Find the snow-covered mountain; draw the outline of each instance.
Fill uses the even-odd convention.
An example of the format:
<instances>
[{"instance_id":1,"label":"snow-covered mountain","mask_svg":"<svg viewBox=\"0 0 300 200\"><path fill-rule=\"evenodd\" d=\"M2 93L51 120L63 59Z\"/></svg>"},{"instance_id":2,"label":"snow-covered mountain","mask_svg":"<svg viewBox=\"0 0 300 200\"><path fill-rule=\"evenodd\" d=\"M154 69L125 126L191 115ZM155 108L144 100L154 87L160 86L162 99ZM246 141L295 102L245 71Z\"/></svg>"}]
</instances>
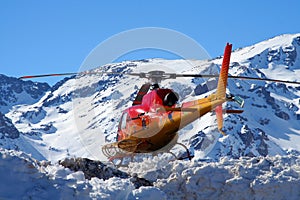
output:
<instances>
[{"instance_id":1,"label":"snow-covered mountain","mask_svg":"<svg viewBox=\"0 0 300 200\"><path fill-rule=\"evenodd\" d=\"M132 163L130 169L122 169L152 181L154 186L138 188L132 187L128 177L118 183L127 187L128 194L122 194L131 198L146 197L152 194L160 198L201 198L231 197L238 200L238 187L246 185L257 195L254 199L267 196L260 191L272 186L287 187L278 182L287 181L289 185L299 186L299 175L300 129L300 85L238 80L228 80L228 91L245 99L244 113L237 115L224 115L224 129L228 136L222 136L217 130L214 113L210 113L180 131L178 140L194 150L195 157L193 162L177 161L173 163L166 163L156 158L139 165ZM107 160L101 153L101 145L115 140L118 122L122 110L130 106L139 87L146 81L135 77L99 73L67 78L61 81L51 88L46 84L23 81L1 75L0 96L0 143L3 166L9 165L10 160L17 163L37 159L36 163L45 160L55 163L68 157L81 157L103 161ZM287 34L270 39L248 47L237 49L232 54L229 74L243 76L272 78L286 80L300 81L300 34ZM169 60L155 59L108 64L91 71L96 72L108 71L115 72L137 72L157 69L169 72L189 73L217 74L222 61L222 57L209 60ZM201 98L214 91L217 81L213 79L206 80L197 78L191 79L179 78L175 80L162 81L162 87L172 87L180 96L180 103L193 99ZM99 192L98 184L105 184L118 188L113 182L100 181L95 178L93 183L89 182L81 184L84 178L75 176L77 181L72 183L80 195L92 197L91 193L104 195L108 190ZM217 186L202 187L202 191L208 196L195 193L200 190L192 177L197 173L200 180L206 174L201 172L202 168L212 175L210 181ZM36 176L52 176L50 172L39 172L42 167L34 167ZM49 163L48 167L54 170L61 169L61 165ZM233 187L231 196L223 192L228 190L226 183ZM289 163L287 169L279 165L285 161ZM226 108L236 108L235 104L227 103ZM161 175L160 170L166 170L166 165L171 170ZM24 158L19 152L24 152L32 156ZM63 179L68 180L67 176L74 176L68 171ZM223 190L215 195L208 191ZM275 167L266 167L267 163L273 163ZM286 174L280 174L277 170L286 170ZM259 178L256 170L263 170ZM185 181L190 186L180 187ZM92 187L90 193L83 189ZM293 191L292 194L299 197L299 193ZM116 197L114 193L105 198ZM285 198L284 194L274 193ZM52 185L60 185L54 181ZM185 193L181 197L178 192ZM9 152L3 149L15 150ZM70 185L69 180L64 183ZM7 160L6 157L15 157ZM25 170L17 167L16 170ZM0 188L0 198L2 193Z\"/></svg>"},{"instance_id":2,"label":"snow-covered mountain","mask_svg":"<svg viewBox=\"0 0 300 200\"><path fill-rule=\"evenodd\" d=\"M8 112L13 106L27 104L32 104L38 101L41 97L45 95L45 91L46 92L50 90L50 86L46 83L41 83L29 81L23 81L13 77L8 77L4 75L0 74L0 112L4 113L4 114Z\"/></svg>"},{"instance_id":3,"label":"snow-covered mountain","mask_svg":"<svg viewBox=\"0 0 300 200\"><path fill-rule=\"evenodd\" d=\"M284 84L278 83L237 80L233 80L229 82L228 87L231 93L240 95L244 98L246 102L243 115L237 116L228 116L225 121L226 129L232 133L227 137L222 138L220 149L228 148L227 152L218 151L215 153L223 155L230 154L236 157L243 155L250 156L284 154L288 151L300 150L299 146L300 104L299 98L300 90L299 85ZM282 35L257 44L252 46L236 50L232 55L232 67L229 72L233 75L257 77L262 77L294 81L300 81L300 34L294 35ZM219 59L216 63L221 63ZM233 148L228 149L229 145Z\"/></svg>"}]
</instances>

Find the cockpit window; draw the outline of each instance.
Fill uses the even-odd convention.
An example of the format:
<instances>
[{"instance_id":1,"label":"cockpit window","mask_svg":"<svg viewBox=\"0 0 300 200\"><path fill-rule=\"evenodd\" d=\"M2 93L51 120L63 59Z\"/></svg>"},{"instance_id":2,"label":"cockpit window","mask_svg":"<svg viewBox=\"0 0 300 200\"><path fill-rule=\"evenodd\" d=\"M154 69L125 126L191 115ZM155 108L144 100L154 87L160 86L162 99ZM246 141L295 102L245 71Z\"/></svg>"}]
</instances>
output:
<instances>
[{"instance_id":1,"label":"cockpit window","mask_svg":"<svg viewBox=\"0 0 300 200\"><path fill-rule=\"evenodd\" d=\"M122 115L121 120L121 126L120 127L121 129L125 129L126 127L127 118L128 114L126 112Z\"/></svg>"}]
</instances>

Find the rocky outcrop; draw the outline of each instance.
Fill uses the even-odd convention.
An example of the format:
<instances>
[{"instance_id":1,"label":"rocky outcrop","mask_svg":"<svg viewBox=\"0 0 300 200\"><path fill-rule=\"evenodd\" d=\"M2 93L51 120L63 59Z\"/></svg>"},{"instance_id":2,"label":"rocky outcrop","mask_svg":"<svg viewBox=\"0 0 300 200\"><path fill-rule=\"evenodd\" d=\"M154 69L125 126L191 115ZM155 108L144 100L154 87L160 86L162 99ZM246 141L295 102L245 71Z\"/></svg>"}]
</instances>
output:
<instances>
[{"instance_id":1,"label":"rocky outcrop","mask_svg":"<svg viewBox=\"0 0 300 200\"><path fill-rule=\"evenodd\" d=\"M19 132L13 124L12 121L0 112L0 139L7 138L15 139L19 137L20 133Z\"/></svg>"},{"instance_id":2,"label":"rocky outcrop","mask_svg":"<svg viewBox=\"0 0 300 200\"><path fill-rule=\"evenodd\" d=\"M139 178L135 173L131 175L115 168L110 167L100 161L91 160L87 158L67 158L59 162L59 164L73 171L82 171L84 174L86 179L90 179L94 177L96 177L100 179L106 180L113 177L117 177L125 179L130 178L130 181L134 184L135 188L139 188L142 186L153 186L152 182L149 181L143 178Z\"/></svg>"}]
</instances>

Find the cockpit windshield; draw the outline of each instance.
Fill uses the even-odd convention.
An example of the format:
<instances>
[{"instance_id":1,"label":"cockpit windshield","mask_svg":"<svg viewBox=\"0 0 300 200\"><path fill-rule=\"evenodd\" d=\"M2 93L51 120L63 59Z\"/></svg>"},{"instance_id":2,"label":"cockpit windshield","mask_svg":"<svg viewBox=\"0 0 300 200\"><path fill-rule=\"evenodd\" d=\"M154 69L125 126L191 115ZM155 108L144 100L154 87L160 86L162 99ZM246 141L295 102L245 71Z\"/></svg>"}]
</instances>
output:
<instances>
[{"instance_id":1,"label":"cockpit windshield","mask_svg":"<svg viewBox=\"0 0 300 200\"><path fill-rule=\"evenodd\" d=\"M121 122L120 129L125 129L126 127L128 113L127 112L123 113L123 114L121 118Z\"/></svg>"}]
</instances>

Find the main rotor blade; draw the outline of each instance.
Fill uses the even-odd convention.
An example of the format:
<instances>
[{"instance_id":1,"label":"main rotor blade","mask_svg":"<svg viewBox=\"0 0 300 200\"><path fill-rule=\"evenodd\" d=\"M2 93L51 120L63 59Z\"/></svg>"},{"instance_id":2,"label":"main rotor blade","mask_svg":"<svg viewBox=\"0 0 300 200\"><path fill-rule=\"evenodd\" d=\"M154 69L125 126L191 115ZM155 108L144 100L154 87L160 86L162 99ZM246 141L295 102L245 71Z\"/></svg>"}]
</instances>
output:
<instances>
[{"instance_id":1,"label":"main rotor blade","mask_svg":"<svg viewBox=\"0 0 300 200\"><path fill-rule=\"evenodd\" d=\"M22 76L17 79L24 79L39 78L43 77L60 76L64 76L79 75L83 75L100 74L113 74L120 75L118 74L123 74L125 73L113 72L73 72L69 73L63 73L49 74L33 75ZM134 74L130 74L128 75L138 76L140 75L136 74L132 73Z\"/></svg>"},{"instance_id":2,"label":"main rotor blade","mask_svg":"<svg viewBox=\"0 0 300 200\"><path fill-rule=\"evenodd\" d=\"M235 79L248 80L265 81L277 82L293 84L299 84L300 86L300 82L294 81L281 80L277 79L261 78L250 77L242 76L230 76L229 74L228 78ZM219 77L218 73L217 75L212 75L196 74L176 74L176 77L192 77L209 78L217 78Z\"/></svg>"},{"instance_id":3,"label":"main rotor blade","mask_svg":"<svg viewBox=\"0 0 300 200\"><path fill-rule=\"evenodd\" d=\"M300 82L294 81L281 80L277 79L261 78L250 77L242 76L228 76L228 78L236 79L247 80L251 80L264 81L277 82L284 83L295 84L299 84L300 86Z\"/></svg>"},{"instance_id":4,"label":"main rotor blade","mask_svg":"<svg viewBox=\"0 0 300 200\"><path fill-rule=\"evenodd\" d=\"M22 76L17 79L23 79L38 78L43 77L58 76L65 76L76 75L79 73L61 73L57 74L46 74L36 75L32 75Z\"/></svg>"},{"instance_id":5,"label":"main rotor blade","mask_svg":"<svg viewBox=\"0 0 300 200\"><path fill-rule=\"evenodd\" d=\"M217 74L213 75L201 74L181 74L169 73L155 74L150 72L146 73L130 73L110 72L75 72L70 73L64 73L52 74L32 75L19 77L19 79L27 79L44 77L57 76L62 76L79 75L83 75L100 74L98 75L105 74L124 75L137 76L141 78L147 78L149 79L154 78L169 79L173 79L179 77L193 77L198 78L196 77L203 78L217 78L220 76ZM229 74L228 78L235 79L247 80L264 81L278 82L283 83L296 84L300 85L300 82L294 81L281 80L277 79L261 78L250 77L242 76L230 76Z\"/></svg>"},{"instance_id":6,"label":"main rotor blade","mask_svg":"<svg viewBox=\"0 0 300 200\"><path fill-rule=\"evenodd\" d=\"M193 77L198 78L196 77L203 78L218 78L219 76L218 74L214 75L199 74L175 74L176 77Z\"/></svg>"}]
</instances>

